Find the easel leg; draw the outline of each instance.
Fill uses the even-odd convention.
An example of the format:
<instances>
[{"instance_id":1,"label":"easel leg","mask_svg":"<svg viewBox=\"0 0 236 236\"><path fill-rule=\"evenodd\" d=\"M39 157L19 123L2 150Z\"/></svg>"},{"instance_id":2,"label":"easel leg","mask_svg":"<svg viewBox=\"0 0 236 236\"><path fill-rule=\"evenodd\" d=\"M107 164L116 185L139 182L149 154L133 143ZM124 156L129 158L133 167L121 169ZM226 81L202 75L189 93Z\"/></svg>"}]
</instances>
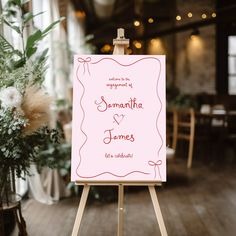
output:
<instances>
[{"instance_id":1,"label":"easel leg","mask_svg":"<svg viewBox=\"0 0 236 236\"><path fill-rule=\"evenodd\" d=\"M151 197L155 212L158 223L161 233L162 236L166 236L168 235L166 229L163 218L160 207L156 193L155 186L148 186Z\"/></svg>"},{"instance_id":2,"label":"easel leg","mask_svg":"<svg viewBox=\"0 0 236 236\"><path fill-rule=\"evenodd\" d=\"M123 234L124 217L124 187L121 183L119 186L118 195L118 231L117 235L120 236L124 235Z\"/></svg>"},{"instance_id":3,"label":"easel leg","mask_svg":"<svg viewBox=\"0 0 236 236\"><path fill-rule=\"evenodd\" d=\"M88 195L90 188L90 186L89 185L85 185L83 189L82 195L80 201L79 207L77 213L74 225L72 233L72 236L77 236L79 231L80 226L82 218L86 203Z\"/></svg>"}]
</instances>

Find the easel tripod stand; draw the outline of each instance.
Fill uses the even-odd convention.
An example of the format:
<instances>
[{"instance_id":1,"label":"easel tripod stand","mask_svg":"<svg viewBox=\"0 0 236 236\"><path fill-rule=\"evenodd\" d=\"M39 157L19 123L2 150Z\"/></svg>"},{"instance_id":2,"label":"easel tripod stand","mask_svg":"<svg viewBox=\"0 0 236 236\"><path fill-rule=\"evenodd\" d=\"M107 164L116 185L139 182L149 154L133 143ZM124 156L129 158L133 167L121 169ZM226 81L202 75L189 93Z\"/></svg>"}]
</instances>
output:
<instances>
[{"instance_id":1,"label":"easel tripod stand","mask_svg":"<svg viewBox=\"0 0 236 236\"><path fill-rule=\"evenodd\" d=\"M80 202L75 221L72 233L72 236L76 236L78 235L82 219L90 188L90 186L114 186L114 185L118 186L118 223L117 236L123 236L124 216L124 186L148 186L155 213L160 230L162 236L167 236L167 233L159 203L156 193L155 186L160 186L161 182L150 183L148 182L101 182L84 182L83 183L77 182L76 185L83 185L83 191L81 197ZM113 55L122 55L126 54L126 49L129 44L129 39L125 39L124 34L124 29L118 29L117 38L113 40L114 50Z\"/></svg>"}]
</instances>

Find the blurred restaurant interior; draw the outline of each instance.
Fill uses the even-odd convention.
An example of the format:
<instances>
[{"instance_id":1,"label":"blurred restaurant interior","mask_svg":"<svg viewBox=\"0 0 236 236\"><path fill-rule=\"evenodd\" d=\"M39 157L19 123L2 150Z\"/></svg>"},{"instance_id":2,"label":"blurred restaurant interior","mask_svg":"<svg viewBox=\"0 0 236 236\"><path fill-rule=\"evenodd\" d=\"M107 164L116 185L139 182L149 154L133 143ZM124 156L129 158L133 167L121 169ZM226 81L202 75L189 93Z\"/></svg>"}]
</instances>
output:
<instances>
[{"instance_id":1,"label":"blurred restaurant interior","mask_svg":"<svg viewBox=\"0 0 236 236\"><path fill-rule=\"evenodd\" d=\"M131 40L125 54L142 55L166 55L166 134L167 156L167 182L156 188L157 194L168 235L179 236L234 236L236 231L236 1L232 0L222 1L216 0L47 0L31 0L24 3L22 13L32 13L26 21L26 26L22 34L29 47L29 37L39 28L44 33L41 41L35 40L39 53L48 48L48 54L45 58L45 78L43 86L55 101L51 107L50 125L62 132L61 142L55 145L49 142L44 145L44 149L40 153L40 158L46 158L54 168L44 167L39 169L37 165L30 165L30 174L20 178L16 178L14 191L20 196L20 204L0 209L1 215L1 222L0 236L27 236L67 236L71 234L83 187L70 183L72 110L73 58L74 54L113 54L114 48L112 41L117 37L117 28L125 29L125 38ZM110 236L117 235L117 186L92 186L80 229L80 235L91 236ZM125 189L124 236L148 236L161 235L150 198L147 187L127 186ZM15 26L24 18L18 18L13 6L24 2L23 0L0 0L0 12L3 16L0 20L1 45L0 55L3 59L3 37L15 48L21 51L22 42L14 28L8 25L4 19L11 14L16 18ZM64 16L52 29L49 33L42 30ZM27 65L33 67L34 63L33 58ZM39 11L44 13L34 17ZM0 64L0 74L4 70ZM4 87L0 81L0 90ZM31 53L26 51L27 56Z\"/></svg>"}]
</instances>

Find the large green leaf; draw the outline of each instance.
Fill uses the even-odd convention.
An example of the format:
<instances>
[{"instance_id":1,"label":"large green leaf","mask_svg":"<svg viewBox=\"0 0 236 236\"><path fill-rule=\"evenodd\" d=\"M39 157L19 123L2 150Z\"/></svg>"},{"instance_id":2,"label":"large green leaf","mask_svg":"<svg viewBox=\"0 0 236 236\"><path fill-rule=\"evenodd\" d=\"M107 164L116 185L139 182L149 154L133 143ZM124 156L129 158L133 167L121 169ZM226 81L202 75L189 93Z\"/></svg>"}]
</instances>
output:
<instances>
[{"instance_id":1,"label":"large green leaf","mask_svg":"<svg viewBox=\"0 0 236 236\"><path fill-rule=\"evenodd\" d=\"M37 42L43 38L42 35L42 34L41 30L37 30L37 31L30 35L27 40L25 50L28 51L30 50L30 48L34 47L34 46Z\"/></svg>"},{"instance_id":2,"label":"large green leaf","mask_svg":"<svg viewBox=\"0 0 236 236\"><path fill-rule=\"evenodd\" d=\"M35 17L44 13L45 12L40 12L34 15L33 16L32 12L27 12L29 13L24 14L23 19L25 24L31 20Z\"/></svg>"},{"instance_id":3,"label":"large green leaf","mask_svg":"<svg viewBox=\"0 0 236 236\"><path fill-rule=\"evenodd\" d=\"M11 25L13 26L10 27L18 33L21 34L21 31L19 27Z\"/></svg>"},{"instance_id":4,"label":"large green leaf","mask_svg":"<svg viewBox=\"0 0 236 236\"><path fill-rule=\"evenodd\" d=\"M13 68L11 69L18 68L24 66L25 62L25 59L24 58L20 58L20 59L16 61L12 61L12 64Z\"/></svg>"},{"instance_id":5,"label":"large green leaf","mask_svg":"<svg viewBox=\"0 0 236 236\"><path fill-rule=\"evenodd\" d=\"M23 57L23 53L22 52L18 50L15 50L12 52L20 57Z\"/></svg>"},{"instance_id":6,"label":"large green leaf","mask_svg":"<svg viewBox=\"0 0 236 236\"><path fill-rule=\"evenodd\" d=\"M33 13L32 12L28 12L23 15L23 19L24 23L26 23L33 18Z\"/></svg>"},{"instance_id":7,"label":"large green leaf","mask_svg":"<svg viewBox=\"0 0 236 236\"><path fill-rule=\"evenodd\" d=\"M29 59L37 50L37 47L31 47L27 49L26 51L26 55Z\"/></svg>"},{"instance_id":8,"label":"large green leaf","mask_svg":"<svg viewBox=\"0 0 236 236\"><path fill-rule=\"evenodd\" d=\"M9 0L8 3L10 4L14 4L20 7L21 5L21 0Z\"/></svg>"},{"instance_id":9,"label":"large green leaf","mask_svg":"<svg viewBox=\"0 0 236 236\"><path fill-rule=\"evenodd\" d=\"M29 36L27 41L25 51L26 51L26 55L28 58L34 54L38 48L34 46L39 42L37 41L39 41L43 39L53 28L56 25L64 18L60 18L62 19L56 21L49 25L46 29L42 31L38 30L33 34Z\"/></svg>"},{"instance_id":10,"label":"large green leaf","mask_svg":"<svg viewBox=\"0 0 236 236\"><path fill-rule=\"evenodd\" d=\"M18 33L20 34L21 32L19 27L14 25L13 25L6 20L4 18L4 23L7 24L7 25Z\"/></svg>"},{"instance_id":11,"label":"large green leaf","mask_svg":"<svg viewBox=\"0 0 236 236\"><path fill-rule=\"evenodd\" d=\"M64 17L63 17L58 20L50 24L46 29L42 31L42 33L45 37L47 34L48 33L49 33L51 29L54 29L52 28L66 18Z\"/></svg>"},{"instance_id":12,"label":"large green leaf","mask_svg":"<svg viewBox=\"0 0 236 236\"><path fill-rule=\"evenodd\" d=\"M44 50L38 58L37 56L37 60L39 64L40 63L44 61L46 59L47 55L49 49L48 48Z\"/></svg>"}]
</instances>

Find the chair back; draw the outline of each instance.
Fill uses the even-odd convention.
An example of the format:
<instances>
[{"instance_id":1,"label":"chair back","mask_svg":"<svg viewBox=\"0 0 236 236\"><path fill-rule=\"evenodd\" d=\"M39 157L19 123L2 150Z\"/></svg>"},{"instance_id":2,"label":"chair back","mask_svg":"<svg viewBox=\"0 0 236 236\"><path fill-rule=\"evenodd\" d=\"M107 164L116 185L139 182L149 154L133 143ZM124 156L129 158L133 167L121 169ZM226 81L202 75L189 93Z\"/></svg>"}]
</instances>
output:
<instances>
[{"instance_id":1,"label":"chair back","mask_svg":"<svg viewBox=\"0 0 236 236\"><path fill-rule=\"evenodd\" d=\"M177 121L176 136L174 136L175 140L173 140L174 145L175 143L175 149L177 146L177 141L180 140L185 140L189 142L188 154L187 167L190 168L191 168L192 164L193 150L195 133L195 113L193 108L188 108L190 109L178 109L176 113L177 115Z\"/></svg>"},{"instance_id":2,"label":"chair back","mask_svg":"<svg viewBox=\"0 0 236 236\"><path fill-rule=\"evenodd\" d=\"M177 110L177 139L181 139L188 140L194 139L195 127L195 116L194 109L192 108L188 109L181 109Z\"/></svg>"},{"instance_id":3,"label":"chair back","mask_svg":"<svg viewBox=\"0 0 236 236\"><path fill-rule=\"evenodd\" d=\"M167 140L167 146L175 150L176 149L177 135L177 113L176 109L172 108L174 109L168 109L166 114L166 118Z\"/></svg>"}]
</instances>

